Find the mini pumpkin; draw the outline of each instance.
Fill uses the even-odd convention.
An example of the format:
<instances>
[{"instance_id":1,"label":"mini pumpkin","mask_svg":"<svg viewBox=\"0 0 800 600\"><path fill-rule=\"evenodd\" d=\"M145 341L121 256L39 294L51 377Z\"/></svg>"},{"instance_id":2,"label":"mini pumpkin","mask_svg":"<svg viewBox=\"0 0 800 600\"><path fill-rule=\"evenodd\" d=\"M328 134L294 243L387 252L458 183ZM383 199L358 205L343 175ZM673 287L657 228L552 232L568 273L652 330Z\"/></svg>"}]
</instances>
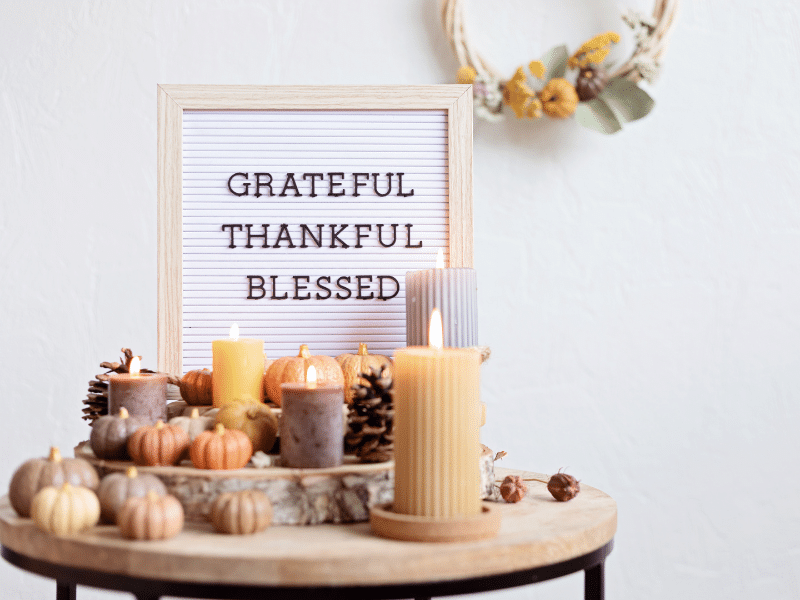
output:
<instances>
[{"instance_id":1,"label":"mini pumpkin","mask_svg":"<svg viewBox=\"0 0 800 600\"><path fill-rule=\"evenodd\" d=\"M184 512L180 503L174 496L168 495L159 496L155 491L148 491L145 496L129 498L119 511L118 520L118 525L123 536L130 539L141 540L162 540L172 538L182 531L184 523Z\"/></svg>"},{"instance_id":2,"label":"mini pumpkin","mask_svg":"<svg viewBox=\"0 0 800 600\"><path fill-rule=\"evenodd\" d=\"M332 357L321 355L311 355L308 345L302 344L297 356L279 358L271 364L265 375L265 385L268 398L276 405L281 406L280 384L294 382L305 382L306 372L309 366L314 366L317 371L317 383L344 384L344 376L338 362Z\"/></svg>"},{"instance_id":3,"label":"mini pumpkin","mask_svg":"<svg viewBox=\"0 0 800 600\"><path fill-rule=\"evenodd\" d=\"M93 491L83 486L74 486L69 483L65 483L60 486L47 486L38 491L31 502L31 517L38 527L48 532L58 535L66 535L87 529L97 524L100 514L100 507L98 499Z\"/></svg>"},{"instance_id":4,"label":"mini pumpkin","mask_svg":"<svg viewBox=\"0 0 800 600\"><path fill-rule=\"evenodd\" d=\"M160 420L154 425L141 427L132 434L128 442L128 450L134 462L138 465L154 466L173 465L179 461L190 443L189 435L178 426L165 424Z\"/></svg>"},{"instance_id":5,"label":"mini pumpkin","mask_svg":"<svg viewBox=\"0 0 800 600\"><path fill-rule=\"evenodd\" d=\"M246 398L232 401L222 407L216 417L216 422L221 423L228 429L234 429L244 432L250 440L254 451L261 451L268 453L274 445L278 434L278 420L276 416L268 406L254 399Z\"/></svg>"},{"instance_id":6,"label":"mini pumpkin","mask_svg":"<svg viewBox=\"0 0 800 600\"><path fill-rule=\"evenodd\" d=\"M336 360L339 364L343 372L344 382L345 403L352 404L354 391L352 387L359 384L364 385L368 385L367 381L360 376L364 373L370 373L373 368L380 372L385 365L388 370L388 377L392 378L392 362L388 357L381 355L369 355L366 343L360 343L357 354L342 354L336 357Z\"/></svg>"},{"instance_id":7,"label":"mini pumpkin","mask_svg":"<svg viewBox=\"0 0 800 600\"><path fill-rule=\"evenodd\" d=\"M214 428L215 416L201 416L197 407L193 407L190 416L181 416L175 417L169 420L169 425L178 426L188 434L190 441L193 441L200 433Z\"/></svg>"},{"instance_id":8,"label":"mini pumpkin","mask_svg":"<svg viewBox=\"0 0 800 600\"><path fill-rule=\"evenodd\" d=\"M135 466L130 466L125 473L112 473L103 478L97 493L100 504L102 521L110 523L116 523L118 514L127 499L134 497L142 497L152 490L160 496L166 495L167 491L165 486L159 478L151 474L139 473Z\"/></svg>"},{"instance_id":9,"label":"mini pumpkin","mask_svg":"<svg viewBox=\"0 0 800 600\"><path fill-rule=\"evenodd\" d=\"M243 491L224 493L216 498L211 507L210 520L218 532L237 535L246 535L265 530L271 523L273 511L270 500L263 492L256 490L241 490Z\"/></svg>"},{"instance_id":10,"label":"mini pumpkin","mask_svg":"<svg viewBox=\"0 0 800 600\"><path fill-rule=\"evenodd\" d=\"M242 468L247 464L253 453L253 447L247 435L241 431L226 428L222 423L217 423L214 430L201 433L192 443L190 449L191 460L195 467L202 469L229 470Z\"/></svg>"},{"instance_id":11,"label":"mini pumpkin","mask_svg":"<svg viewBox=\"0 0 800 600\"><path fill-rule=\"evenodd\" d=\"M83 486L92 490L97 489L99 482L97 473L92 465L86 460L74 458L62 458L60 451L57 447L51 447L49 457L31 459L22 464L16 471L11 480L9 488L9 498L12 506L21 517L29 517L33 497L41 489L48 486L60 486L67 481L75 486Z\"/></svg>"},{"instance_id":12,"label":"mini pumpkin","mask_svg":"<svg viewBox=\"0 0 800 600\"><path fill-rule=\"evenodd\" d=\"M130 436L140 427L148 424L147 420L136 417L130 417L126 408L122 407L118 416L107 415L99 418L93 423L90 438L90 445L95 455L99 458L107 460L127 460L129 457L127 449L127 442Z\"/></svg>"},{"instance_id":13,"label":"mini pumpkin","mask_svg":"<svg viewBox=\"0 0 800 600\"><path fill-rule=\"evenodd\" d=\"M587 101L593 99L599 95L607 85L608 79L607 71L601 65L591 65L581 69L577 78L575 88L580 101Z\"/></svg>"},{"instance_id":14,"label":"mini pumpkin","mask_svg":"<svg viewBox=\"0 0 800 600\"><path fill-rule=\"evenodd\" d=\"M553 118L566 118L572 115L576 110L579 98L575 88L566 79L560 78L552 78L539 93L539 97L542 103L542 110L549 116Z\"/></svg>"},{"instance_id":15,"label":"mini pumpkin","mask_svg":"<svg viewBox=\"0 0 800 600\"><path fill-rule=\"evenodd\" d=\"M181 378L179 386L181 396L187 404L196 406L203 405L212 405L213 401L212 372L208 369L204 368L199 370L192 370L188 372Z\"/></svg>"}]
</instances>

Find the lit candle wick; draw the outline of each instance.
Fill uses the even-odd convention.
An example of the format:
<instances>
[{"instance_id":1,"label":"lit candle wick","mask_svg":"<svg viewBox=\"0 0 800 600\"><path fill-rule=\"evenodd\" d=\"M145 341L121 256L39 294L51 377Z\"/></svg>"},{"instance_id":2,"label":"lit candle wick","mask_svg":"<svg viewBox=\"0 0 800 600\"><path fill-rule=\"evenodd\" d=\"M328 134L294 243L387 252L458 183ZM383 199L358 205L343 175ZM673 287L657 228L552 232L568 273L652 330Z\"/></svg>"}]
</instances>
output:
<instances>
[{"instance_id":1,"label":"lit candle wick","mask_svg":"<svg viewBox=\"0 0 800 600\"><path fill-rule=\"evenodd\" d=\"M316 368L312 365L308 367L306 374L306 381L307 387L312 388L317 388L317 375Z\"/></svg>"},{"instance_id":2,"label":"lit candle wick","mask_svg":"<svg viewBox=\"0 0 800 600\"><path fill-rule=\"evenodd\" d=\"M135 377L140 375L140 369L141 371L140 363L140 359L138 356L134 356L131 361L129 368L129 374Z\"/></svg>"},{"instance_id":3,"label":"lit candle wick","mask_svg":"<svg viewBox=\"0 0 800 600\"><path fill-rule=\"evenodd\" d=\"M444 261L442 249L440 248L437 253L436 266L437 269L443 269L444 267Z\"/></svg>"},{"instance_id":4,"label":"lit candle wick","mask_svg":"<svg viewBox=\"0 0 800 600\"><path fill-rule=\"evenodd\" d=\"M239 336L239 329L238 324L234 323L233 322L230 329L229 336L231 340L237 341Z\"/></svg>"},{"instance_id":5,"label":"lit candle wick","mask_svg":"<svg viewBox=\"0 0 800 600\"><path fill-rule=\"evenodd\" d=\"M438 308L434 308L431 314L429 329L429 346L436 349L441 350L443 347L443 325L441 313Z\"/></svg>"}]
</instances>

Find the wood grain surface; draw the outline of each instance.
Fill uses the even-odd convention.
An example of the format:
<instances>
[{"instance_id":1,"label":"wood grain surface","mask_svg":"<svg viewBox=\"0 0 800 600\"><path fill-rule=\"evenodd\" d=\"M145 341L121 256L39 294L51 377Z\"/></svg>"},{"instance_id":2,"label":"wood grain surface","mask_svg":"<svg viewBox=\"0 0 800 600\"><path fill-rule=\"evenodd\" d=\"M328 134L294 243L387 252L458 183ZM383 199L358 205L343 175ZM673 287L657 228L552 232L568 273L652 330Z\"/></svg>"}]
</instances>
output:
<instances>
[{"instance_id":1,"label":"wood grain surface","mask_svg":"<svg viewBox=\"0 0 800 600\"><path fill-rule=\"evenodd\" d=\"M186 582L262 585L344 586L398 584L445 581L459 578L495 575L557 563L591 552L611 541L616 530L617 512L615 500L601 491L586 485L575 499L564 504L554 501L543 484L530 480L528 496L517 504L497 503L503 519L498 537L476 542L440 544L391 541L371 535L369 523L299 527L275 526L252 536L229 536L214 533L210 524L190 524L174 539L155 542L136 542L123 539L115 526L98 526L85 533L57 538L37 528L30 519L19 518L9 505L7 497L0 500L0 540L4 546L22 555L60 565L134 576ZM511 472L527 478L545 478L538 474L497 468L499 480Z\"/></svg>"}]
</instances>

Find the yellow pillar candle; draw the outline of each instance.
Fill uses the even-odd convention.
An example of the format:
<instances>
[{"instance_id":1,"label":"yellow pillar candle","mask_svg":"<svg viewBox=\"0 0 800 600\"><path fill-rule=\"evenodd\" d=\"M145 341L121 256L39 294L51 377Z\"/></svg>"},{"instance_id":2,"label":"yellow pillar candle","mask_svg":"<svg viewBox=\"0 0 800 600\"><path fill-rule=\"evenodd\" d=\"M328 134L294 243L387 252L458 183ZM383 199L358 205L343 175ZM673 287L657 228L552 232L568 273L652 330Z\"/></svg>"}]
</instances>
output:
<instances>
[{"instance_id":1,"label":"yellow pillar candle","mask_svg":"<svg viewBox=\"0 0 800 600\"><path fill-rule=\"evenodd\" d=\"M395 487L394 512L424 517L445 518L481 514L479 458L479 389L480 355L472 349L441 348L441 316L436 340L432 323L431 345L404 348L396 351L394 367L395 413Z\"/></svg>"},{"instance_id":2,"label":"yellow pillar candle","mask_svg":"<svg viewBox=\"0 0 800 600\"><path fill-rule=\"evenodd\" d=\"M212 341L212 374L213 406L218 409L233 400L248 397L263 401L263 381L265 362L263 344L263 340L250 338L238 338L238 325L232 324L230 338Z\"/></svg>"}]
</instances>

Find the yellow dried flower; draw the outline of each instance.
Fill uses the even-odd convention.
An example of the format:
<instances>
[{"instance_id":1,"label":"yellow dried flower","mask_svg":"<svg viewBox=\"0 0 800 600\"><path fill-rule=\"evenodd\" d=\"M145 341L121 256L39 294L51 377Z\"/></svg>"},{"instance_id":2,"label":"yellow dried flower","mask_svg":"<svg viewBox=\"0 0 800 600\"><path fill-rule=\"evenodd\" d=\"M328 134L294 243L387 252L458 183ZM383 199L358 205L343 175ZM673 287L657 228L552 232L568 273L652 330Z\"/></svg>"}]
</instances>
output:
<instances>
[{"instance_id":1,"label":"yellow dried flower","mask_svg":"<svg viewBox=\"0 0 800 600\"><path fill-rule=\"evenodd\" d=\"M569 58L568 62L569 68L584 68L590 64L598 64L604 60L610 51L610 45L619 41L620 37L617 33L611 31L597 35L583 44L573 56Z\"/></svg>"},{"instance_id":2,"label":"yellow dried flower","mask_svg":"<svg viewBox=\"0 0 800 600\"><path fill-rule=\"evenodd\" d=\"M511 107L517 118L522 118L526 117L531 118L537 116L535 107L530 106L537 101L535 92L526 84L526 76L522 67L519 67L512 79L505 84L503 91L504 102Z\"/></svg>"},{"instance_id":3,"label":"yellow dried flower","mask_svg":"<svg viewBox=\"0 0 800 600\"><path fill-rule=\"evenodd\" d=\"M529 63L529 68L532 74L536 77L541 80L543 78L546 71L546 68L543 62L536 60L538 61L533 61Z\"/></svg>"},{"instance_id":4,"label":"yellow dried flower","mask_svg":"<svg viewBox=\"0 0 800 600\"><path fill-rule=\"evenodd\" d=\"M458 69L457 74L457 83L462 84L473 84L477 75L477 71L471 66L463 66Z\"/></svg>"},{"instance_id":5,"label":"yellow dried flower","mask_svg":"<svg viewBox=\"0 0 800 600\"><path fill-rule=\"evenodd\" d=\"M561 78L554 78L548 82L539 94L543 110L550 118L566 118L570 116L575 112L579 99L576 91L572 84L565 79Z\"/></svg>"}]
</instances>

